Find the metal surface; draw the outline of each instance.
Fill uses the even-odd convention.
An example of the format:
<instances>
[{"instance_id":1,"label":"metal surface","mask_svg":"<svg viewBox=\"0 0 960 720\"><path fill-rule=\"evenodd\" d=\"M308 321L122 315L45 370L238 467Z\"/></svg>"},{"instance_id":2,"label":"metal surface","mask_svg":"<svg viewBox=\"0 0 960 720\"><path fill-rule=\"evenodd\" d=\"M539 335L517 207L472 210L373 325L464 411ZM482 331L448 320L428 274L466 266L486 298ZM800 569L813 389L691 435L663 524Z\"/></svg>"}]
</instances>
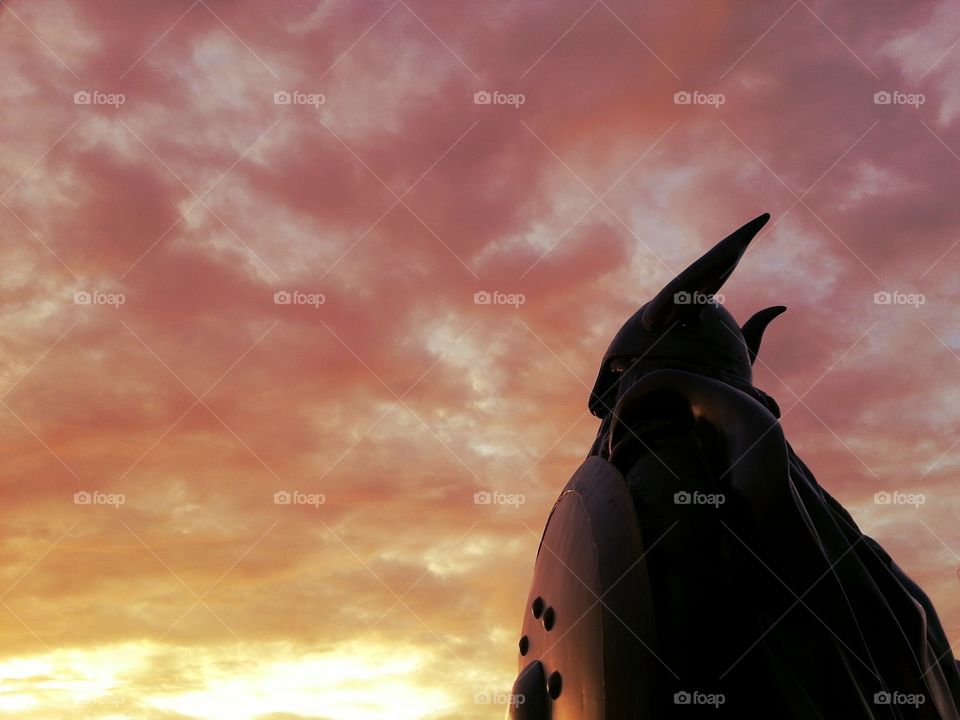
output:
<instances>
[{"instance_id":1,"label":"metal surface","mask_svg":"<svg viewBox=\"0 0 960 720\"><path fill-rule=\"evenodd\" d=\"M593 456L580 467L558 499L547 522L539 550L520 635L528 651L518 659L521 670L537 659L542 665L553 720L592 720L642 717L649 700L648 681L653 678L652 665L656 661L646 648L653 647L653 625L642 543L629 493L619 472L607 462Z\"/></svg>"},{"instance_id":2,"label":"metal surface","mask_svg":"<svg viewBox=\"0 0 960 720\"><path fill-rule=\"evenodd\" d=\"M960 677L949 639L929 598L829 493L785 441L777 403L752 384L752 370L766 325L784 309L779 305L758 312L740 328L730 313L710 298L724 284L768 216L762 215L728 236L679 274L623 325L604 356L588 407L602 420L590 454L557 501L545 528L518 643L522 673L517 683L535 699L522 717L568 720L677 720L687 717L874 720L960 720ZM644 538L654 552L644 557Z\"/></svg>"},{"instance_id":3,"label":"metal surface","mask_svg":"<svg viewBox=\"0 0 960 720\"><path fill-rule=\"evenodd\" d=\"M506 716L507 720L550 720L550 706L547 693L547 681L544 676L542 664L537 661L532 661L522 669L515 682L510 695Z\"/></svg>"}]
</instances>

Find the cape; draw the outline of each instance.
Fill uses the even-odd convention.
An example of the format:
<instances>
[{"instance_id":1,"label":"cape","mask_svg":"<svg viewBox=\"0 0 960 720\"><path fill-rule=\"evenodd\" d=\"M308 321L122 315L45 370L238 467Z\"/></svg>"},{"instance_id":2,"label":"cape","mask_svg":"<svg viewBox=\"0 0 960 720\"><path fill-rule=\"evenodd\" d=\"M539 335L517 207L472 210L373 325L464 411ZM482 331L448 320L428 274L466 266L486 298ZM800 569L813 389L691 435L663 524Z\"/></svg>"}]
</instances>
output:
<instances>
[{"instance_id":1,"label":"cape","mask_svg":"<svg viewBox=\"0 0 960 720\"><path fill-rule=\"evenodd\" d=\"M618 468L631 492L644 545L656 640L652 649L664 664L650 717L684 717L683 699L722 695L723 701L710 716L804 718L960 720L960 673L941 623L929 598L821 485L789 445L767 398L697 374L662 369L641 378L621 397L593 452Z\"/></svg>"}]
</instances>

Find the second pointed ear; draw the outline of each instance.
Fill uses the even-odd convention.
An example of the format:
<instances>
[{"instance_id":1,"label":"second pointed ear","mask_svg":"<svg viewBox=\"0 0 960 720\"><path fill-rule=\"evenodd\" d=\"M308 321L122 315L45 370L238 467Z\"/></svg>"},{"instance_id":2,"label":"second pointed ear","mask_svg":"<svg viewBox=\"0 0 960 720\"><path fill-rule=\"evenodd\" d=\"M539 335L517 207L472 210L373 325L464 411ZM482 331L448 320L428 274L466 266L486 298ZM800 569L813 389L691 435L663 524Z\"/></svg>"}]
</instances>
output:
<instances>
[{"instance_id":1,"label":"second pointed ear","mask_svg":"<svg viewBox=\"0 0 960 720\"><path fill-rule=\"evenodd\" d=\"M741 328L748 350L750 363L753 364L757 356L765 329L772 320L784 312L787 308L784 306L772 306L759 311L749 318Z\"/></svg>"}]
</instances>

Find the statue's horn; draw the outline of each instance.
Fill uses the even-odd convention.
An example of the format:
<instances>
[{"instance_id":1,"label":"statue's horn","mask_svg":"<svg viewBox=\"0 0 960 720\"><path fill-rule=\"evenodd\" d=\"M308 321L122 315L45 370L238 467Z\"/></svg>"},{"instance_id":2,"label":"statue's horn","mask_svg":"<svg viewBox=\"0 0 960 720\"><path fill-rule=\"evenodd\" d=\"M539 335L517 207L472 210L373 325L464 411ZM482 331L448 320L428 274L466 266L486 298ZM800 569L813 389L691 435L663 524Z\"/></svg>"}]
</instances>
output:
<instances>
[{"instance_id":1,"label":"statue's horn","mask_svg":"<svg viewBox=\"0 0 960 720\"><path fill-rule=\"evenodd\" d=\"M761 342L763 334L768 324L776 317L788 309L784 306L773 306L764 309L757 312L747 320L741 328L748 350L750 363L753 364L757 356Z\"/></svg>"},{"instance_id":2,"label":"statue's horn","mask_svg":"<svg viewBox=\"0 0 960 720\"><path fill-rule=\"evenodd\" d=\"M694 295L713 295L719 290L735 268L750 242L769 219L770 214L764 213L740 228L719 242L710 250L689 266L663 288L647 305L643 315L643 326L649 330L665 330L674 323L687 321L697 317L703 308L703 304Z\"/></svg>"}]
</instances>

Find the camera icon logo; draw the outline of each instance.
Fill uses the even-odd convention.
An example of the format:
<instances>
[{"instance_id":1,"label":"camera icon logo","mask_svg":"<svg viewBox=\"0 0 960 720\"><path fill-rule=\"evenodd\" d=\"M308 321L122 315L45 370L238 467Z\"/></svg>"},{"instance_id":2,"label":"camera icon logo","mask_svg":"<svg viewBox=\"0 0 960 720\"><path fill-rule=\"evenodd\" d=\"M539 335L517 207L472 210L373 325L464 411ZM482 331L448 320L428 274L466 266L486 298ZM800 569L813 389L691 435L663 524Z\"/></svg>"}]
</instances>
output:
<instances>
[{"instance_id":1,"label":"camera icon logo","mask_svg":"<svg viewBox=\"0 0 960 720\"><path fill-rule=\"evenodd\" d=\"M273 500L274 504L279 505L287 505L291 504L293 497L291 492L285 491L276 491L273 496Z\"/></svg>"},{"instance_id":2,"label":"camera icon logo","mask_svg":"<svg viewBox=\"0 0 960 720\"><path fill-rule=\"evenodd\" d=\"M492 94L487 91L476 91L473 96L473 100L474 104L479 105L488 105L492 103Z\"/></svg>"},{"instance_id":3,"label":"camera icon logo","mask_svg":"<svg viewBox=\"0 0 960 720\"><path fill-rule=\"evenodd\" d=\"M692 94L687 91L679 91L674 94L673 98L674 104L681 105L688 105L692 103Z\"/></svg>"},{"instance_id":4,"label":"camera icon logo","mask_svg":"<svg viewBox=\"0 0 960 720\"><path fill-rule=\"evenodd\" d=\"M79 491L73 494L73 498L74 504L81 505L87 505L92 503L92 493L85 491Z\"/></svg>"},{"instance_id":5,"label":"camera icon logo","mask_svg":"<svg viewBox=\"0 0 960 720\"><path fill-rule=\"evenodd\" d=\"M890 693L886 691L877 691L874 696L874 703L880 705L891 705L892 697Z\"/></svg>"},{"instance_id":6,"label":"camera icon logo","mask_svg":"<svg viewBox=\"0 0 960 720\"><path fill-rule=\"evenodd\" d=\"M291 304L292 300L292 294L287 291L278 291L274 293L274 304L281 305L287 305Z\"/></svg>"},{"instance_id":7,"label":"camera icon logo","mask_svg":"<svg viewBox=\"0 0 960 720\"><path fill-rule=\"evenodd\" d=\"M91 304L92 300L91 292L83 291L78 291L74 293L74 303L78 305L87 305Z\"/></svg>"},{"instance_id":8,"label":"camera icon logo","mask_svg":"<svg viewBox=\"0 0 960 720\"><path fill-rule=\"evenodd\" d=\"M492 492L486 491L479 491L474 493L473 498L475 504L480 505L487 505L492 504L493 498Z\"/></svg>"},{"instance_id":9,"label":"camera icon logo","mask_svg":"<svg viewBox=\"0 0 960 720\"><path fill-rule=\"evenodd\" d=\"M81 105L87 105L91 104L92 100L92 94L88 91L76 91L73 96L73 100L74 104Z\"/></svg>"},{"instance_id":10,"label":"camera icon logo","mask_svg":"<svg viewBox=\"0 0 960 720\"><path fill-rule=\"evenodd\" d=\"M281 105L287 105L291 104L292 100L292 96L290 92L286 91L278 91L273 94L273 100L274 104Z\"/></svg>"},{"instance_id":11,"label":"camera icon logo","mask_svg":"<svg viewBox=\"0 0 960 720\"><path fill-rule=\"evenodd\" d=\"M887 91L879 91L874 93L873 100L874 104L881 105L888 105L892 103L893 97L891 93Z\"/></svg>"},{"instance_id":12,"label":"camera icon logo","mask_svg":"<svg viewBox=\"0 0 960 720\"><path fill-rule=\"evenodd\" d=\"M686 491L680 491L674 494L674 503L678 505L689 505L692 501L692 497L690 493Z\"/></svg>"},{"instance_id":13,"label":"camera icon logo","mask_svg":"<svg viewBox=\"0 0 960 720\"><path fill-rule=\"evenodd\" d=\"M674 694L674 703L678 705L689 705L692 701L692 697L690 693L686 691L680 691Z\"/></svg>"},{"instance_id":14,"label":"camera icon logo","mask_svg":"<svg viewBox=\"0 0 960 720\"><path fill-rule=\"evenodd\" d=\"M486 291L479 291L474 293L473 299L475 305L487 305L491 304L492 300L492 296L490 292Z\"/></svg>"},{"instance_id":15,"label":"camera icon logo","mask_svg":"<svg viewBox=\"0 0 960 720\"><path fill-rule=\"evenodd\" d=\"M892 300L892 294L888 291L879 291L874 294L874 303L880 305L886 305L891 304Z\"/></svg>"}]
</instances>

